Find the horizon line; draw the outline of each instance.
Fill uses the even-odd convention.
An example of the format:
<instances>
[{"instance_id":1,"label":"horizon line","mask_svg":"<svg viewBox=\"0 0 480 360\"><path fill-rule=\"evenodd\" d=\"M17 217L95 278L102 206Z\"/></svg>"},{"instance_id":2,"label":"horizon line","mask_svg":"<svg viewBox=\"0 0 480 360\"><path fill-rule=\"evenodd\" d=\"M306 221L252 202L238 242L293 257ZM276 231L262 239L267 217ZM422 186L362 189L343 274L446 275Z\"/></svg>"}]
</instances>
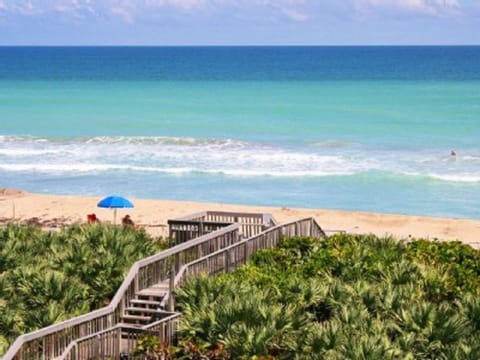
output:
<instances>
[{"instance_id":1,"label":"horizon line","mask_svg":"<svg viewBox=\"0 0 480 360\"><path fill-rule=\"evenodd\" d=\"M480 46L480 44L178 44L174 45L172 44L166 45L168 44L0 44L0 47L464 47L462 46L476 47Z\"/></svg>"}]
</instances>

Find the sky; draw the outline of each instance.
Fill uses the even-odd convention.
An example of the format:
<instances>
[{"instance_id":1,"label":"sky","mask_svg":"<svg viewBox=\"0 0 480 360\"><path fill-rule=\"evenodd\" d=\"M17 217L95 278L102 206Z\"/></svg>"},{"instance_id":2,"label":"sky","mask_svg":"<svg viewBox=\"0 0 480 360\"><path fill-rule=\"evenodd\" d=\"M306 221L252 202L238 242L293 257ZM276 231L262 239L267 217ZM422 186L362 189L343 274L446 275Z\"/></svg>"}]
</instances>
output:
<instances>
[{"instance_id":1,"label":"sky","mask_svg":"<svg viewBox=\"0 0 480 360\"><path fill-rule=\"evenodd\" d=\"M480 44L480 0L0 0L0 45L449 45Z\"/></svg>"}]
</instances>

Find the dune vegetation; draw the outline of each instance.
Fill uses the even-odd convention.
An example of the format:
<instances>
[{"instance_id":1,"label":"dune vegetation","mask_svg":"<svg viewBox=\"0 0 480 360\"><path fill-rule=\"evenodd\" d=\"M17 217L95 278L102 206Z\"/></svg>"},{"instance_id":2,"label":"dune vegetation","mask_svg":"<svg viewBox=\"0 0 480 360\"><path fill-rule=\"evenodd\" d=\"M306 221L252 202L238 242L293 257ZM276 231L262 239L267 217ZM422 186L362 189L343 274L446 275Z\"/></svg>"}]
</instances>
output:
<instances>
[{"instance_id":1,"label":"dune vegetation","mask_svg":"<svg viewBox=\"0 0 480 360\"><path fill-rule=\"evenodd\" d=\"M4 352L8 346L17 336L90 311L107 305L122 282L131 265L137 260L155 253L166 247L166 243L159 239L153 239L144 232L128 227L116 227L100 224L73 225L58 232L46 232L37 227L11 224L0 229L0 354Z\"/></svg>"},{"instance_id":2,"label":"dune vegetation","mask_svg":"<svg viewBox=\"0 0 480 360\"><path fill-rule=\"evenodd\" d=\"M180 328L181 333L178 346L171 350L172 358L193 359L455 359L480 359L480 252L458 242L443 243L420 240L405 243L389 238L378 238L371 235L361 236L340 234L323 241L307 238L285 239L279 248L257 252L250 263L230 274L209 278L191 278L177 293L177 305L183 313Z\"/></svg>"},{"instance_id":3,"label":"dune vegetation","mask_svg":"<svg viewBox=\"0 0 480 360\"><path fill-rule=\"evenodd\" d=\"M416 240L406 243L389 238L340 234L324 240L305 238L284 239L277 249L258 251L248 264L231 273L211 278L190 278L176 293L177 310L182 312L178 342L175 347L166 347L147 337L140 341L136 354L163 354L165 359L450 359L480 359L480 252L458 242L435 242ZM3 350L19 335L106 305L116 291L133 262L164 249L167 245L160 239L152 239L144 232L133 229L100 225L77 225L65 228L58 232L45 232L35 227L9 225L0 229L0 346Z\"/></svg>"}]
</instances>

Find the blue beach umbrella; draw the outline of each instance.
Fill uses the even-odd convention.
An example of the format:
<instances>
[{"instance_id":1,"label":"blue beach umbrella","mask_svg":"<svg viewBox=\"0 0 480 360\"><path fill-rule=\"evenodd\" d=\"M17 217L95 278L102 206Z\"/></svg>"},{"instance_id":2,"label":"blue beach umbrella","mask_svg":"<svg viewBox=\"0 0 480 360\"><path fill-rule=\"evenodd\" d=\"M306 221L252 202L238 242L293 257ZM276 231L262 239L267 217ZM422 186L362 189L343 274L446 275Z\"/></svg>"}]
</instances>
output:
<instances>
[{"instance_id":1,"label":"blue beach umbrella","mask_svg":"<svg viewBox=\"0 0 480 360\"><path fill-rule=\"evenodd\" d=\"M100 201L97 205L98 207L103 208L109 208L114 209L114 226L116 223L116 212L118 208L133 208L134 206L129 200L123 197L119 196L108 196Z\"/></svg>"}]
</instances>

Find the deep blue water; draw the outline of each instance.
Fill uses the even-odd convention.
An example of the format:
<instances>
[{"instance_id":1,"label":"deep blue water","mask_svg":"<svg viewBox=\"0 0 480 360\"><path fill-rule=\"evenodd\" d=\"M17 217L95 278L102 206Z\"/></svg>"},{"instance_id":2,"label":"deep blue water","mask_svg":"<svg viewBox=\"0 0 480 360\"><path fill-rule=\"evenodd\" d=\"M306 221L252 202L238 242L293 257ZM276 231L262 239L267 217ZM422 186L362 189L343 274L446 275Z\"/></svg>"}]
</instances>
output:
<instances>
[{"instance_id":1,"label":"deep blue water","mask_svg":"<svg viewBox=\"0 0 480 360\"><path fill-rule=\"evenodd\" d=\"M361 80L410 80L415 81L426 80L435 81L444 80L465 81L480 80L480 46L397 46L393 47L383 46L355 47L348 47L0 47L0 80L42 80L147 81L172 81L185 80L208 81L294 81Z\"/></svg>"}]
</instances>

